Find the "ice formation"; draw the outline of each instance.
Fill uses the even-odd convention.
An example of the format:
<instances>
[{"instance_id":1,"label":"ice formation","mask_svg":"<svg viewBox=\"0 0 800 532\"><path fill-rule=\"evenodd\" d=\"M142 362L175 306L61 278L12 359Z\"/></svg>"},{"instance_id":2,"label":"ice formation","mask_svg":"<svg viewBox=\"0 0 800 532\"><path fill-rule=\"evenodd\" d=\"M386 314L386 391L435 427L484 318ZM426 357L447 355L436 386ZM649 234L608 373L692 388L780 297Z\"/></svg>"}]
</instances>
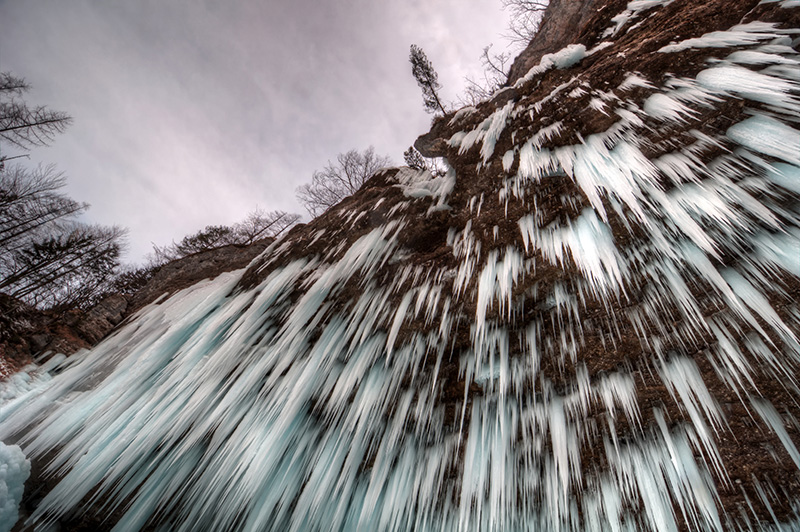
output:
<instances>
[{"instance_id":1,"label":"ice formation","mask_svg":"<svg viewBox=\"0 0 800 532\"><path fill-rule=\"evenodd\" d=\"M18 446L7 446L0 441L0 532L10 532L18 518L18 506L21 502L24 489L24 484L30 473L30 463Z\"/></svg>"},{"instance_id":2,"label":"ice formation","mask_svg":"<svg viewBox=\"0 0 800 532\"><path fill-rule=\"evenodd\" d=\"M442 139L451 168L443 177L401 168L377 174L357 195L275 243L247 269L208 280L140 311L135 319L88 353L66 361L43 387L8 403L0 413L0 438L17 437L29 457L57 450L47 468L61 479L30 518L43 526L78 511L120 515L114 530L133 531L155 522L170 530L391 531L537 531L790 530L800 528L800 421L798 417L800 342L800 60L797 29L772 19L797 8L792 2L707 1L707 9L765 18L734 21L729 28L673 39L661 32L680 12L702 4L686 0L638 0L619 13L603 13L594 40L548 56L512 89L448 118ZM624 48L636 32L657 36L640 57ZM670 73L651 66L672 59Z\"/></svg>"}]
</instances>

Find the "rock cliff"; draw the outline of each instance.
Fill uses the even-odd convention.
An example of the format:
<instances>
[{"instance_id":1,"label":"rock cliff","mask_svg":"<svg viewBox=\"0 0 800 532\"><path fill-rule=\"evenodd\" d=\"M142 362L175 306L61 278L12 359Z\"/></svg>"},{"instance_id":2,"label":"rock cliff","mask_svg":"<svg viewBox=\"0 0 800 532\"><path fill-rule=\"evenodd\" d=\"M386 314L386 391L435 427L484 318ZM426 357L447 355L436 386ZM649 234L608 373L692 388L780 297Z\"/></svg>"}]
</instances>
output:
<instances>
[{"instance_id":1,"label":"rock cliff","mask_svg":"<svg viewBox=\"0 0 800 532\"><path fill-rule=\"evenodd\" d=\"M244 268L271 243L273 239L264 239L247 246L229 245L196 253L167 263L159 267L151 279L142 287L129 294L110 293L89 310L73 309L62 312L41 311L12 298L0 294L0 382L26 365L49 354L59 353L69 355L79 350L92 347L114 330L123 320L141 308L159 298L190 286L204 279L216 277L222 273Z\"/></svg>"}]
</instances>

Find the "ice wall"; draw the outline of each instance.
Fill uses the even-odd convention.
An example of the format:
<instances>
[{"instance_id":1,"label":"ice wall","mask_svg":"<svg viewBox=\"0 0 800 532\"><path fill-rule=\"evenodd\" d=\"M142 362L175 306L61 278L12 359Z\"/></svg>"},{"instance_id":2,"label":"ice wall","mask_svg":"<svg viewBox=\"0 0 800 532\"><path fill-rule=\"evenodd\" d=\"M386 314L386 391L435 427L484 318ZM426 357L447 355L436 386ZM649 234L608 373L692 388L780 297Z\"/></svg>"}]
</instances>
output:
<instances>
[{"instance_id":1,"label":"ice wall","mask_svg":"<svg viewBox=\"0 0 800 532\"><path fill-rule=\"evenodd\" d=\"M245 271L224 274L142 309L134 320L87 354L64 361L44 387L7 404L0 411L0 438L17 434L28 457L57 451L47 468L62 480L43 500L31 520L43 526L73 512L121 515L114 530L136 531L155 521L170 530L570 531L789 530L798 525L798 410L800 231L800 64L797 29L771 20L739 21L728 28L676 40L659 32L665 16L700 4L685 1L640 0L608 18L593 45L574 45L546 57L499 99L449 117L446 144L452 168L443 178L406 169L383 172L351 199L275 243ZM621 61L627 35L662 39L637 63ZM615 65L669 64L671 72L630 69L600 82L603 60ZM758 468L743 462L733 441L756 446ZM771 2L764 15L796 8L789 2Z\"/></svg>"}]
</instances>

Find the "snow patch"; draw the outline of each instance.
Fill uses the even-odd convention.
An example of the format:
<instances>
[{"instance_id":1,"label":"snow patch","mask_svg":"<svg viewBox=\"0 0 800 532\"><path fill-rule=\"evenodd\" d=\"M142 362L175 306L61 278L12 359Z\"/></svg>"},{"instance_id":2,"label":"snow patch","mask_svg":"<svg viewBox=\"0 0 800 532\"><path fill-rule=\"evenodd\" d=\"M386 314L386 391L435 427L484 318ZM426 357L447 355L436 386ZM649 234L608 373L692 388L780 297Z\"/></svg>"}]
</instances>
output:
<instances>
[{"instance_id":1,"label":"snow patch","mask_svg":"<svg viewBox=\"0 0 800 532\"><path fill-rule=\"evenodd\" d=\"M797 107L797 100L787 94L793 91L797 91L800 87L793 81L778 78L738 66L727 65L704 70L697 75L696 80L699 85L711 91L722 92L735 95L777 107Z\"/></svg>"},{"instance_id":2,"label":"snow patch","mask_svg":"<svg viewBox=\"0 0 800 532\"><path fill-rule=\"evenodd\" d=\"M587 54L585 45L579 44L571 44L556 52L549 54L545 54L541 59L538 65L531 68L526 75L515 83L515 87L520 87L535 77L551 69L564 69L572 67L582 60Z\"/></svg>"},{"instance_id":3,"label":"snow patch","mask_svg":"<svg viewBox=\"0 0 800 532\"><path fill-rule=\"evenodd\" d=\"M678 43L665 46L658 50L662 53L673 53L695 48L721 48L751 45L778 38L784 33L798 33L800 30L779 30L776 23L770 23L755 21L750 23L734 26L730 30L710 32L698 38L687 39Z\"/></svg>"},{"instance_id":4,"label":"snow patch","mask_svg":"<svg viewBox=\"0 0 800 532\"><path fill-rule=\"evenodd\" d=\"M694 111L679 101L663 93L655 93L646 99L643 105L644 111L652 117L660 120L682 122L696 114Z\"/></svg>"},{"instance_id":5,"label":"snow patch","mask_svg":"<svg viewBox=\"0 0 800 532\"><path fill-rule=\"evenodd\" d=\"M598 218L593 209L585 209L578 218L563 225L555 223L541 229L537 229L533 215L525 216L518 222L526 251L540 249L544 257L554 264L564 265L568 254L598 293L615 292L620 289L627 274L626 266L619 255L610 228Z\"/></svg>"},{"instance_id":6,"label":"snow patch","mask_svg":"<svg viewBox=\"0 0 800 532\"><path fill-rule=\"evenodd\" d=\"M800 131L793 128L773 118L760 114L733 125L727 130L726 135L732 140L756 152L781 159L796 166L800 166Z\"/></svg>"}]
</instances>

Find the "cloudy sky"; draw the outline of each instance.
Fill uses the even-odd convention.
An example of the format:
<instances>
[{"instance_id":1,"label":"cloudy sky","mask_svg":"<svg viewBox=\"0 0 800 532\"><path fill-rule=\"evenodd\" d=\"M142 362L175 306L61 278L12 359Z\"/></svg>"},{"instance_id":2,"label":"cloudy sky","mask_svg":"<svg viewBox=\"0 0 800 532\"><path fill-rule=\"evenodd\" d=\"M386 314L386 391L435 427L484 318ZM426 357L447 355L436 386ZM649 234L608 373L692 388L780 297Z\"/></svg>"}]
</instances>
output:
<instances>
[{"instance_id":1,"label":"cloudy sky","mask_svg":"<svg viewBox=\"0 0 800 532\"><path fill-rule=\"evenodd\" d=\"M454 101L463 88L465 75L480 76L480 50L491 42L502 51L507 18L498 0L407 0L400 2L357 0L0 0L0 69L25 78L34 88L25 96L29 104L42 104L72 114L75 123L48 148L33 150L30 163L53 163L68 176L68 194L92 205L86 221L130 228L128 261L140 261L154 243L163 245L210 224L232 224L257 207L307 214L295 198L295 189L340 152L372 146L401 164L403 151L431 124L407 61L411 43L421 45L437 69L445 98Z\"/></svg>"}]
</instances>

